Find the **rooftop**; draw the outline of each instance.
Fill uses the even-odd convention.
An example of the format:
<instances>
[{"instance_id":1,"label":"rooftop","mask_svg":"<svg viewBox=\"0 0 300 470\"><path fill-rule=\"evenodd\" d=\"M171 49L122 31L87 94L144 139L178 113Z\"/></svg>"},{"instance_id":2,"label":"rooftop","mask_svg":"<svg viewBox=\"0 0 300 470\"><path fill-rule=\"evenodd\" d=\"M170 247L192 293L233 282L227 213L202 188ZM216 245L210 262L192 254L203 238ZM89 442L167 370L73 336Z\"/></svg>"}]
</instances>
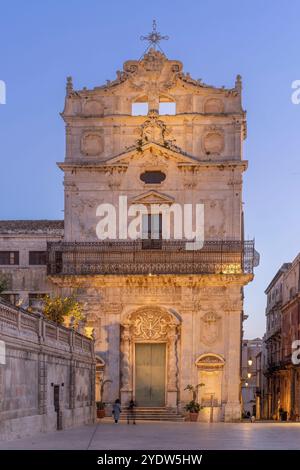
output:
<instances>
[{"instance_id":1,"label":"rooftop","mask_svg":"<svg viewBox=\"0 0 300 470\"><path fill-rule=\"evenodd\" d=\"M62 234L64 229L64 220L0 220L0 234L5 234L28 233L55 233Z\"/></svg>"}]
</instances>

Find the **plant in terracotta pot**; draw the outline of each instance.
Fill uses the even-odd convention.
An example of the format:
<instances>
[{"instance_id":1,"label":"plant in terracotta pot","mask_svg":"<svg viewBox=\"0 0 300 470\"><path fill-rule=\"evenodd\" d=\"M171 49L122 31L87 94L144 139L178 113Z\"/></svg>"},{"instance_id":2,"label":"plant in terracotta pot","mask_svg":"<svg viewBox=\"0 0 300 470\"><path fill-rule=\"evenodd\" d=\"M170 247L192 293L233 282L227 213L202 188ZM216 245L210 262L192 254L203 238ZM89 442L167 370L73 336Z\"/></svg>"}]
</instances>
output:
<instances>
[{"instance_id":1,"label":"plant in terracotta pot","mask_svg":"<svg viewBox=\"0 0 300 470\"><path fill-rule=\"evenodd\" d=\"M196 422L198 420L198 416L200 411L202 407L197 401L197 393L199 388L205 385L204 383L200 383L195 386L191 385L190 384L186 386L185 390L189 390L192 394L192 399L185 407L186 411L190 412L189 413L190 421Z\"/></svg>"},{"instance_id":2,"label":"plant in terracotta pot","mask_svg":"<svg viewBox=\"0 0 300 470\"><path fill-rule=\"evenodd\" d=\"M96 404L97 414L97 418L101 418L100 419L105 417L105 403L101 401L97 401Z\"/></svg>"}]
</instances>

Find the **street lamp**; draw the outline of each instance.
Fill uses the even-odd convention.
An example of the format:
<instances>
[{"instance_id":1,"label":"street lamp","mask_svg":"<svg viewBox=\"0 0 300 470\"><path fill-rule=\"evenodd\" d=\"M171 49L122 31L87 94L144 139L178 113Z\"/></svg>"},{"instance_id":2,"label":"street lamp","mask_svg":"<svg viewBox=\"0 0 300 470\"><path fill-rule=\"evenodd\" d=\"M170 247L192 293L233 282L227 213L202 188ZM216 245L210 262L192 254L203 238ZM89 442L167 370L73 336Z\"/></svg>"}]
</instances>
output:
<instances>
[{"instance_id":1,"label":"street lamp","mask_svg":"<svg viewBox=\"0 0 300 470\"><path fill-rule=\"evenodd\" d=\"M252 366L253 362L251 356L248 360L248 365L251 366Z\"/></svg>"},{"instance_id":2,"label":"street lamp","mask_svg":"<svg viewBox=\"0 0 300 470\"><path fill-rule=\"evenodd\" d=\"M248 379L249 378L250 379L252 375L249 371L247 374Z\"/></svg>"}]
</instances>

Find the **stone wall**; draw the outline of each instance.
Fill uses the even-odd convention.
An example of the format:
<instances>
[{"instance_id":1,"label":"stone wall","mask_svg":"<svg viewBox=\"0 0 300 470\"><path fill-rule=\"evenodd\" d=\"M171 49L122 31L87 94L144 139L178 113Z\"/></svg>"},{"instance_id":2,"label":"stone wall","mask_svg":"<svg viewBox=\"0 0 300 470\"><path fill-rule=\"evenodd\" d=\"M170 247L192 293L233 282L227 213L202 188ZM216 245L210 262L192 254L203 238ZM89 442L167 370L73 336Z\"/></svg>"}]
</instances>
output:
<instances>
[{"instance_id":1,"label":"stone wall","mask_svg":"<svg viewBox=\"0 0 300 470\"><path fill-rule=\"evenodd\" d=\"M45 320L40 314L30 314L24 310L12 306L7 303L0 302L0 345L2 354L0 354L0 440L13 439L35 434L39 432L54 431L59 427L64 428L93 422L95 409L95 362L93 341L74 331ZM59 410L55 411L54 394L59 393Z\"/></svg>"}]
</instances>

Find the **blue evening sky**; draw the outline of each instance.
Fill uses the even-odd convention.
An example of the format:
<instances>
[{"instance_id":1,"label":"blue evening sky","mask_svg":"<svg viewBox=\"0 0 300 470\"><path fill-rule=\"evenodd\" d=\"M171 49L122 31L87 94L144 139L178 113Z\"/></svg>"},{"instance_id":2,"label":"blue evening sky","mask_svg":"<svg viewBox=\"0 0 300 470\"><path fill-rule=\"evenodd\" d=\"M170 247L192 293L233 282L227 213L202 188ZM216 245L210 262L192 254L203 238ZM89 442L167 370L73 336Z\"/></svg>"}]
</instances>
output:
<instances>
[{"instance_id":1,"label":"blue evening sky","mask_svg":"<svg viewBox=\"0 0 300 470\"><path fill-rule=\"evenodd\" d=\"M300 42L300 0L252 0L144 1L56 0L47 1L29 0L0 0L0 79L7 83L7 105L0 105L0 156L1 162L0 205L0 219L63 218L63 202L62 173L56 167L55 162L64 160L64 125L58 113L63 109L66 76L73 75L74 88L93 87L104 83L106 79L113 79L126 59L139 59L146 45L138 38L151 30L152 19L156 17L159 31L171 37L162 46L168 57L183 61L185 71L209 84L232 87L237 73L243 76L243 102L248 114L248 137L245 144L245 158L249 160L249 169L246 173L244 190L246 237L255 237L257 250L261 253L261 263L256 272L255 281L245 289L245 311L250 317L245 323L245 336L249 338L262 335L265 328L265 300L264 289L283 262L291 261L300 250L299 186L300 170L299 150L300 144L300 105L293 105L291 99L291 83L300 78L299 46Z\"/></svg>"}]
</instances>

